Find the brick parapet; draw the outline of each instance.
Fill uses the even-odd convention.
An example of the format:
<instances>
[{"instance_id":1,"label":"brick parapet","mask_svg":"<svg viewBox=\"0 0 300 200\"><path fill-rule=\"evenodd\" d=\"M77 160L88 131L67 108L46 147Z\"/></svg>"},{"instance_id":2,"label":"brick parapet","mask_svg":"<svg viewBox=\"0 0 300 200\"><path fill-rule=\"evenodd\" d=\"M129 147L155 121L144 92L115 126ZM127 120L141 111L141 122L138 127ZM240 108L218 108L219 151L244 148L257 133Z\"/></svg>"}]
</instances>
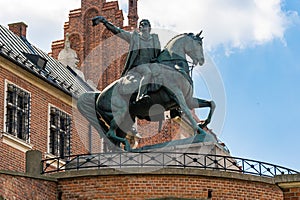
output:
<instances>
[{"instance_id":1,"label":"brick parapet","mask_svg":"<svg viewBox=\"0 0 300 200\"><path fill-rule=\"evenodd\" d=\"M234 200L245 199L276 200L300 200L300 175L281 175L274 178L262 177L238 173L212 170L194 169L162 168L127 168L123 170L117 169L103 169L99 170L95 169L87 170L69 171L46 175L32 175L24 173L0 170L0 197L7 199L18 198L31 198L50 199L57 199L58 197L62 199L125 199L135 200L172 197L194 199L207 199L209 191L212 191L212 200L230 199ZM26 185L26 187L20 192L19 187Z\"/></svg>"},{"instance_id":2,"label":"brick parapet","mask_svg":"<svg viewBox=\"0 0 300 200\"><path fill-rule=\"evenodd\" d=\"M196 199L207 198L208 191L212 191L212 199L262 199L283 200L283 193L275 183L274 179L236 173L209 170L193 169L187 169L165 168L160 169L138 168L127 168L126 171L115 169L88 170L64 172L55 175L59 182L58 189L61 193L63 198L68 199L82 198L115 199L127 199L134 200L169 197L175 197Z\"/></svg>"},{"instance_id":3,"label":"brick parapet","mask_svg":"<svg viewBox=\"0 0 300 200\"><path fill-rule=\"evenodd\" d=\"M232 172L228 172L217 170L191 169L193 168L168 168L144 167L146 168L140 167L130 167L132 168L117 169L111 168L98 170L92 169L88 170L68 171L57 173L48 176L59 180L71 178L85 177L90 176L105 176L128 175L177 175L200 176L213 178L217 178L230 179L245 181L258 182L269 184L276 184L275 178L257 176L245 174Z\"/></svg>"}]
</instances>

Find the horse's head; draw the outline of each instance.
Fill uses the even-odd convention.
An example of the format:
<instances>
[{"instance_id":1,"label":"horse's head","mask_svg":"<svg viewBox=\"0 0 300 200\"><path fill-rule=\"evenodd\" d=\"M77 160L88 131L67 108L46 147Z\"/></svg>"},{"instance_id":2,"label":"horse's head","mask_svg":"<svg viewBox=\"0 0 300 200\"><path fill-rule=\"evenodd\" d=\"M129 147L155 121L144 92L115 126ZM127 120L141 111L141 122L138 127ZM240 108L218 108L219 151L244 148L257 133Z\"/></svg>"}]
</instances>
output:
<instances>
[{"instance_id":1,"label":"horse's head","mask_svg":"<svg viewBox=\"0 0 300 200\"><path fill-rule=\"evenodd\" d=\"M204 57L203 48L202 43L203 37L200 36L202 32L202 30L200 33L196 34L196 35L192 33L186 34L188 39L188 42L186 42L185 49L185 53L193 60L193 64L196 65L199 63L199 65L203 65L205 60Z\"/></svg>"},{"instance_id":2,"label":"horse's head","mask_svg":"<svg viewBox=\"0 0 300 200\"><path fill-rule=\"evenodd\" d=\"M202 32L202 31L196 35L192 33L188 33L178 35L171 39L166 45L163 52L165 52L160 55L160 61L168 61L169 59L173 60L180 59L186 59L186 55L188 55L193 61L194 66L198 64L203 66L204 62L204 56L202 44L203 37L200 36ZM170 56L171 58L167 57Z\"/></svg>"}]
</instances>

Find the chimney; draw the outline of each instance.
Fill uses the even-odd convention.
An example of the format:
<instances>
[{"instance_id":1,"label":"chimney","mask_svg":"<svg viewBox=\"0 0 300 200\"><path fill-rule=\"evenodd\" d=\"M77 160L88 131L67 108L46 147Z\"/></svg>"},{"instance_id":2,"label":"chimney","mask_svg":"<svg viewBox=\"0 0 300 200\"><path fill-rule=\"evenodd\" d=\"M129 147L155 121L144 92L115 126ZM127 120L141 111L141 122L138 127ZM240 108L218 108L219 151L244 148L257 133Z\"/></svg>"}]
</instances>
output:
<instances>
[{"instance_id":1,"label":"chimney","mask_svg":"<svg viewBox=\"0 0 300 200\"><path fill-rule=\"evenodd\" d=\"M8 24L9 30L13 32L15 34L21 37L27 38L26 37L27 25L23 22L16 22L18 23L14 23Z\"/></svg>"}]
</instances>

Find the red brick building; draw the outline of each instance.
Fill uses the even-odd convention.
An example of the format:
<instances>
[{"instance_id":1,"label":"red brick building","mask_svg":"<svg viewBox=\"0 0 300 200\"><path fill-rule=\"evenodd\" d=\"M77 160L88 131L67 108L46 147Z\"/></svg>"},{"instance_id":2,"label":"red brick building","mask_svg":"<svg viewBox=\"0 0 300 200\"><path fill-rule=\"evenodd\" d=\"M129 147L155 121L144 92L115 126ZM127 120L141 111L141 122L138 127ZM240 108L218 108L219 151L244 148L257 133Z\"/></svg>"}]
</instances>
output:
<instances>
[{"instance_id":1,"label":"red brick building","mask_svg":"<svg viewBox=\"0 0 300 200\"><path fill-rule=\"evenodd\" d=\"M73 70L63 65L59 62L29 43L26 38L26 33L27 25L22 22L9 25L9 30L1 25L0 30L0 92L1 96L0 119L0 125L1 129L0 138L0 157L1 155L0 169L25 172L25 152L29 150L38 150L43 152L43 158L47 158L57 156L66 156L72 154L88 153L92 149L89 149L89 138L93 132L90 128L88 123L77 111L74 106L79 95L93 89L79 77L75 75Z\"/></svg>"}]
</instances>

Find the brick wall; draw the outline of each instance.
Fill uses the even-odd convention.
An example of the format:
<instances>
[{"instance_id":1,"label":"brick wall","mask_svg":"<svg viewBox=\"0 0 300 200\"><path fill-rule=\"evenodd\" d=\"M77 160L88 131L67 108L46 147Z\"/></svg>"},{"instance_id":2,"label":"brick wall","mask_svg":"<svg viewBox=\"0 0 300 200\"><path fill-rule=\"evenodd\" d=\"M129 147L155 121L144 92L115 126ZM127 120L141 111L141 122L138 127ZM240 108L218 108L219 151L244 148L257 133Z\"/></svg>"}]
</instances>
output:
<instances>
[{"instance_id":1,"label":"brick wall","mask_svg":"<svg viewBox=\"0 0 300 200\"><path fill-rule=\"evenodd\" d=\"M0 171L0 199L4 199L11 200L15 199L18 200L28 199L35 200L33 199L40 200L55 200L57 196L57 185L56 181L51 181L44 179L38 179L30 177L25 175L14 173L5 173Z\"/></svg>"},{"instance_id":2,"label":"brick wall","mask_svg":"<svg viewBox=\"0 0 300 200\"><path fill-rule=\"evenodd\" d=\"M0 198L9 199L46 199L50 200L61 199L75 200L80 199L123 200L141 200L165 198L170 197L192 199L208 199L209 195L211 200L300 200L300 186L299 175L289 175L277 176L273 178L260 177L251 175L218 171L197 169L185 169L165 168L161 169L137 168L127 168L123 170L119 169L84 170L63 172L44 176L32 176L28 174L13 172L0 171Z\"/></svg>"},{"instance_id":3,"label":"brick wall","mask_svg":"<svg viewBox=\"0 0 300 200\"><path fill-rule=\"evenodd\" d=\"M287 175L277 176L275 180L276 184L282 189L284 197L284 200L300 200L300 174L296 174L292 175Z\"/></svg>"},{"instance_id":4,"label":"brick wall","mask_svg":"<svg viewBox=\"0 0 300 200\"><path fill-rule=\"evenodd\" d=\"M0 63L0 71L1 69L0 78L0 102L2 106L0 106L0 126L1 132L5 132L4 119L5 108L4 104L6 88L5 87L5 80L10 82L27 91L31 94L30 119L30 145L33 150L38 150L42 152L44 158L47 151L48 143L48 126L49 116L48 109L50 104L71 115L73 121L71 140L71 154L77 154L88 153L88 140L87 136L88 130L88 122L80 115L75 115L75 113L79 111L72 107L72 97L67 95L26 72L21 69L18 70L23 76L19 76L8 70L8 68ZM3 134L0 138L0 148L1 156L0 169L24 172L25 168L25 152L3 143ZM38 84L46 84L46 90L42 89ZM29 82L26 80L34 80L33 82ZM66 99L68 100L61 100Z\"/></svg>"},{"instance_id":5,"label":"brick wall","mask_svg":"<svg viewBox=\"0 0 300 200\"><path fill-rule=\"evenodd\" d=\"M291 188L284 188L283 190L284 196L284 200L300 200L300 187L293 187Z\"/></svg>"},{"instance_id":6,"label":"brick wall","mask_svg":"<svg viewBox=\"0 0 300 200\"><path fill-rule=\"evenodd\" d=\"M165 169L154 172L146 173L136 173L142 169L133 169L134 173L125 173L112 170L104 170L96 172L92 174L85 172L83 178L79 171L76 177L75 173L68 177L59 178L58 190L62 195L62 199L84 199L137 200L141 200L157 198L170 197L196 199L207 198L209 191L212 191L212 200L242 200L246 199L272 200L283 200L283 193L277 185L271 183L268 179L258 178L254 176L246 175L240 175L232 173L226 173L201 170Z\"/></svg>"},{"instance_id":7,"label":"brick wall","mask_svg":"<svg viewBox=\"0 0 300 200\"><path fill-rule=\"evenodd\" d=\"M0 141L1 160L0 165L0 169L2 169L14 171L25 172L25 153L10 146L1 142Z\"/></svg>"},{"instance_id":8,"label":"brick wall","mask_svg":"<svg viewBox=\"0 0 300 200\"><path fill-rule=\"evenodd\" d=\"M168 120L164 121L161 131L158 131L159 126L159 122L149 122L145 120L140 120L139 119L138 124L140 128L140 135L143 137L137 142L139 142L139 146L137 147L140 147L148 145L152 145L161 143L173 140L179 139L178 137L180 134L178 130L180 130L180 129L179 125L172 120Z\"/></svg>"}]
</instances>

